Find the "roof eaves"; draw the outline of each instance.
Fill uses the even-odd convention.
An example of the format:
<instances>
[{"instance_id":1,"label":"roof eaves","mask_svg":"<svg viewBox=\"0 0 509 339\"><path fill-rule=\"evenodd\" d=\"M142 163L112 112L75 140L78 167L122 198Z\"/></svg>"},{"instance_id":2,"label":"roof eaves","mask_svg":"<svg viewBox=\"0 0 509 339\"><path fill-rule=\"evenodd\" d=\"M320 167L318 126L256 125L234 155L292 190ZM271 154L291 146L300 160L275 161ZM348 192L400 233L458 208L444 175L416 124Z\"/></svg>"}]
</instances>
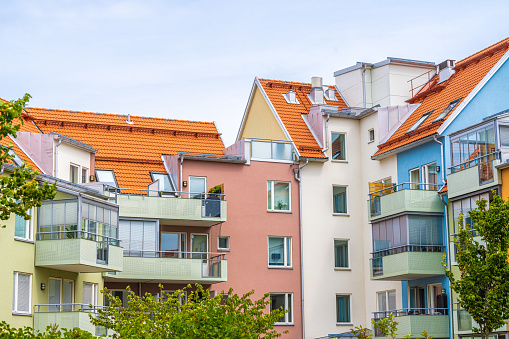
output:
<instances>
[{"instance_id":1,"label":"roof eaves","mask_svg":"<svg viewBox=\"0 0 509 339\"><path fill-rule=\"evenodd\" d=\"M403 145L393 149L371 157L372 160L381 160L386 158L390 156L407 150L423 144L428 142L434 140L434 136L437 136L436 132L435 134L433 134L428 136Z\"/></svg>"},{"instance_id":2,"label":"roof eaves","mask_svg":"<svg viewBox=\"0 0 509 339\"><path fill-rule=\"evenodd\" d=\"M344 68L333 73L334 77L340 75L356 70L361 68L365 66L370 68L373 67L373 64L364 62L357 62L355 65Z\"/></svg>"},{"instance_id":3,"label":"roof eaves","mask_svg":"<svg viewBox=\"0 0 509 339\"><path fill-rule=\"evenodd\" d=\"M497 63L496 63L486 75L475 87L453 112L449 116L438 130L437 133L441 135L454 120L469 103L486 84L491 78L500 68L507 60L509 57L509 50L507 50Z\"/></svg>"},{"instance_id":4,"label":"roof eaves","mask_svg":"<svg viewBox=\"0 0 509 339\"><path fill-rule=\"evenodd\" d=\"M50 134L55 135L65 143L66 143L73 146L91 153L96 153L99 151L98 150L89 145L61 134L53 131L51 131Z\"/></svg>"},{"instance_id":5,"label":"roof eaves","mask_svg":"<svg viewBox=\"0 0 509 339\"><path fill-rule=\"evenodd\" d=\"M247 113L251 105L255 88L256 85L258 81L258 77L255 77L255 79L251 88L250 94L245 108L244 112L239 129L237 134L236 141L239 141L240 136L244 128L247 116Z\"/></svg>"}]
</instances>

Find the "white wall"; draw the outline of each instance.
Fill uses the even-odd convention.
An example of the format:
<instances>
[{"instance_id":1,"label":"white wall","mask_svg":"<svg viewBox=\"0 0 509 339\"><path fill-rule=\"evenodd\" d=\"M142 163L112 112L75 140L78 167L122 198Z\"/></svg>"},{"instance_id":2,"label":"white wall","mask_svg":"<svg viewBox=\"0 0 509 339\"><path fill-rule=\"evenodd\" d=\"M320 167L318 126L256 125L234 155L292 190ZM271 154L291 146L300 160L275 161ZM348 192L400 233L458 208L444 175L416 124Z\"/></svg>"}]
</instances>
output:
<instances>
[{"instance_id":1,"label":"white wall","mask_svg":"<svg viewBox=\"0 0 509 339\"><path fill-rule=\"evenodd\" d=\"M72 164L79 167L78 174L78 183L81 183L81 172L82 168L88 168L88 176L90 175L90 159L91 155L90 152L81 149L63 142L58 146L58 175L53 174L61 179L65 180L70 181L70 165ZM54 140L54 148L58 144L58 140Z\"/></svg>"}]
</instances>

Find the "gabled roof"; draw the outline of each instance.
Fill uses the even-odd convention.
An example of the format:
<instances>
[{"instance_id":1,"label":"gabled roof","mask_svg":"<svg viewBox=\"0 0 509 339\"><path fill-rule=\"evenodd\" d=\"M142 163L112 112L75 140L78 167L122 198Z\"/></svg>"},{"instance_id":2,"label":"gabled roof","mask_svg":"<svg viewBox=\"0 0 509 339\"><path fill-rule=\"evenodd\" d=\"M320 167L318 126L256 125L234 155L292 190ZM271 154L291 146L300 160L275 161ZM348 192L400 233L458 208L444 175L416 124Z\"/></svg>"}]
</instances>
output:
<instances>
[{"instance_id":1,"label":"gabled roof","mask_svg":"<svg viewBox=\"0 0 509 339\"><path fill-rule=\"evenodd\" d=\"M258 79L263 91L264 91L279 118L288 132L291 139L295 144L299 152L301 157L318 158L325 158L325 155L321 152L321 148L302 116L309 113L312 105L308 95L311 91L311 83L305 83L266 79ZM323 86L325 87L334 88L335 95L338 101L332 101L326 100L326 104L331 105L339 106L340 109L348 107L334 86ZM291 104L286 101L283 95L289 92L290 89L295 92L299 104Z\"/></svg>"},{"instance_id":2,"label":"gabled roof","mask_svg":"<svg viewBox=\"0 0 509 339\"><path fill-rule=\"evenodd\" d=\"M95 166L99 169L114 169L119 187L123 188L146 189L151 182L150 172L166 172L161 158L162 154L177 154L177 152L190 152L216 154L223 154L224 145L214 123L210 122L205 122L130 116L131 124L127 123L128 116L124 115L58 110L27 107L25 109L43 133L55 132L89 145L97 150Z\"/></svg>"},{"instance_id":3,"label":"gabled roof","mask_svg":"<svg viewBox=\"0 0 509 339\"><path fill-rule=\"evenodd\" d=\"M455 115L453 114L467 97L502 57L506 52L509 47L509 37L470 56L462 60L457 62L454 68L455 72L449 79L439 84L437 74L430 80L429 84L425 86L426 90L421 91L408 101L410 103L420 103L420 105L413 113L394 133L386 142L378 146L379 150L374 154L373 158L380 158L388 152L393 151L397 152L399 148L421 140L436 134L439 129L446 120ZM435 122L435 120L446 107L454 100L462 98L454 108L448 114L446 118ZM433 112L416 130L409 133L407 132L419 119L424 113L434 110Z\"/></svg>"}]
</instances>

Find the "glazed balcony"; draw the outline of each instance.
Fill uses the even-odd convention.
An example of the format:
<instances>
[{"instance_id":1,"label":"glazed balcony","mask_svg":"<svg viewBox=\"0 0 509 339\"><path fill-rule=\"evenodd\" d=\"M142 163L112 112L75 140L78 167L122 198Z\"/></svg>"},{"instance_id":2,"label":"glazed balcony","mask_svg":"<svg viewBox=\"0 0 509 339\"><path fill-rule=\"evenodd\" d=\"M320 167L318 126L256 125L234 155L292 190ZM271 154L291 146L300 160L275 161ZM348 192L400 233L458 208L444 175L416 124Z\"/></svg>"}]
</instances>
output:
<instances>
[{"instance_id":1,"label":"glazed balcony","mask_svg":"<svg viewBox=\"0 0 509 339\"><path fill-rule=\"evenodd\" d=\"M401 281L417 279L435 276L445 274L441 264L443 253L445 246L406 245L399 247L372 253L373 257L370 261L370 271L372 280L380 280Z\"/></svg>"},{"instance_id":2,"label":"glazed balcony","mask_svg":"<svg viewBox=\"0 0 509 339\"><path fill-rule=\"evenodd\" d=\"M448 197L452 198L487 188L493 187L501 184L501 180L495 167L501 163L499 151L487 155L472 159L472 160L454 166L449 169L450 173L447 177Z\"/></svg>"},{"instance_id":3,"label":"glazed balcony","mask_svg":"<svg viewBox=\"0 0 509 339\"><path fill-rule=\"evenodd\" d=\"M436 338L449 338L449 321L448 310L445 308L409 308L405 309L382 312L374 312L374 320L376 321L383 318L391 313L395 316L395 319L398 323L398 327L396 335L397 338L402 338L410 334L414 337L420 338L422 331L426 330L428 334ZM375 337L383 337L377 329L375 332Z\"/></svg>"},{"instance_id":4,"label":"glazed balcony","mask_svg":"<svg viewBox=\"0 0 509 339\"><path fill-rule=\"evenodd\" d=\"M46 304L42 305L35 305L34 320L34 329L43 333L48 325L57 324L60 330L64 328L69 329L76 327L89 332L96 336L107 335L107 329L101 326L96 326L91 323L90 315L95 316L98 310L104 307L100 306L93 306L82 304Z\"/></svg>"},{"instance_id":5,"label":"glazed balcony","mask_svg":"<svg viewBox=\"0 0 509 339\"><path fill-rule=\"evenodd\" d=\"M221 253L197 252L159 251L124 251L123 271L114 273L104 273L105 281L124 281L172 283L194 283L207 284L227 281L227 260L224 259L225 254Z\"/></svg>"},{"instance_id":6,"label":"glazed balcony","mask_svg":"<svg viewBox=\"0 0 509 339\"><path fill-rule=\"evenodd\" d=\"M416 213L443 213L444 206L440 198L437 193L438 185L434 184L416 183L404 183L392 186L369 194L368 207L369 212L368 217L370 222L398 214L411 212Z\"/></svg>"},{"instance_id":7,"label":"glazed balcony","mask_svg":"<svg viewBox=\"0 0 509 339\"><path fill-rule=\"evenodd\" d=\"M139 218L160 219L166 225L197 226L206 227L210 227L226 221L227 211L227 203L223 194L213 193L214 194L204 193L176 192L167 192L155 190L119 189L114 189L109 192L111 201L113 200L119 205L120 213L123 218Z\"/></svg>"}]
</instances>

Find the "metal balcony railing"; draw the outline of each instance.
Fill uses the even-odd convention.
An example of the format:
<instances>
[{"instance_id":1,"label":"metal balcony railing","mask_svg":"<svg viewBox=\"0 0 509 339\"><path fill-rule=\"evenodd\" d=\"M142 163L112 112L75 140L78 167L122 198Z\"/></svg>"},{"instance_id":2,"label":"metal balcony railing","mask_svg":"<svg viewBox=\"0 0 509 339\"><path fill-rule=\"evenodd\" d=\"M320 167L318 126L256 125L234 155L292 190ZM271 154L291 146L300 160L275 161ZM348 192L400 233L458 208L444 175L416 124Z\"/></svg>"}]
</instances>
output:
<instances>
[{"instance_id":1,"label":"metal balcony railing","mask_svg":"<svg viewBox=\"0 0 509 339\"><path fill-rule=\"evenodd\" d=\"M387 195L405 190L435 191L437 191L440 185L436 184L426 183L418 183L407 182L399 184L395 184L389 187L370 193L369 194L369 200L370 214L372 218L379 215L382 213L381 208L381 199Z\"/></svg>"},{"instance_id":2,"label":"metal balcony railing","mask_svg":"<svg viewBox=\"0 0 509 339\"><path fill-rule=\"evenodd\" d=\"M379 276L383 275L383 257L386 256L400 253L409 252L432 252L436 253L445 251L445 246L441 245L405 245L396 247L372 252L372 276Z\"/></svg>"},{"instance_id":3,"label":"metal balcony railing","mask_svg":"<svg viewBox=\"0 0 509 339\"><path fill-rule=\"evenodd\" d=\"M384 311L373 312L375 320L379 319L383 319L391 314L395 317L414 315L448 315L448 308L403 308L405 309L400 309Z\"/></svg>"},{"instance_id":4,"label":"metal balcony railing","mask_svg":"<svg viewBox=\"0 0 509 339\"><path fill-rule=\"evenodd\" d=\"M107 307L103 306L94 305L75 303L65 303L63 304L38 304L34 306L35 313L56 312L78 312L97 313L98 310L103 310Z\"/></svg>"},{"instance_id":5,"label":"metal balcony railing","mask_svg":"<svg viewBox=\"0 0 509 339\"><path fill-rule=\"evenodd\" d=\"M501 155L500 152L495 152L488 154L474 158L462 163L453 166L449 168L449 175L472 167L478 166L479 174L479 184L483 184L492 181L494 178L493 173L494 169L493 165L493 161L500 159Z\"/></svg>"}]
</instances>

